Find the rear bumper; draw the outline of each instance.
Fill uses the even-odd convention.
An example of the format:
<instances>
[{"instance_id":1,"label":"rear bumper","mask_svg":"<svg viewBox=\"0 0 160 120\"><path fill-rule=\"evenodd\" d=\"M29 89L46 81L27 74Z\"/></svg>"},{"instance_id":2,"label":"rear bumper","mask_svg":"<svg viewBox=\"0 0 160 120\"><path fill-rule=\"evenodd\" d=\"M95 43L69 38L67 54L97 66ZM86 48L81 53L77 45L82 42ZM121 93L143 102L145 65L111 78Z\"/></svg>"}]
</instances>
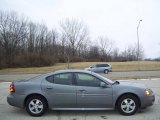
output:
<instances>
[{"instance_id":1,"label":"rear bumper","mask_svg":"<svg viewBox=\"0 0 160 120\"><path fill-rule=\"evenodd\" d=\"M24 108L24 103L25 95L12 94L12 93L7 96L7 101L9 105L21 108Z\"/></svg>"}]
</instances>

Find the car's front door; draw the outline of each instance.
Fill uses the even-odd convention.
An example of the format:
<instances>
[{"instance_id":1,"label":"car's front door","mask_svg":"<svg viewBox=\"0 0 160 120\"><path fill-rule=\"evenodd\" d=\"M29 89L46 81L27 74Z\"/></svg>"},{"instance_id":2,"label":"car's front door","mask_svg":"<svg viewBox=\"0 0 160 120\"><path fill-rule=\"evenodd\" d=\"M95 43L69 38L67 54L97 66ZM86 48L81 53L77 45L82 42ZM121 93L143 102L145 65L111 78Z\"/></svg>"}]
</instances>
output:
<instances>
[{"instance_id":1,"label":"car's front door","mask_svg":"<svg viewBox=\"0 0 160 120\"><path fill-rule=\"evenodd\" d=\"M60 73L62 74L58 74L50 76L46 78L47 80L46 79L45 91L47 95L48 99L49 97L49 102L51 106L51 108L55 109L56 108L72 108L76 107L76 88L73 84L73 74L71 73Z\"/></svg>"},{"instance_id":2,"label":"car's front door","mask_svg":"<svg viewBox=\"0 0 160 120\"><path fill-rule=\"evenodd\" d=\"M112 101L113 103L112 96L112 88L111 86L105 87L101 87L100 85L102 81L96 77L85 73L75 73L76 82L77 88L76 87L77 95L77 107L80 108L112 108Z\"/></svg>"},{"instance_id":3,"label":"car's front door","mask_svg":"<svg viewBox=\"0 0 160 120\"><path fill-rule=\"evenodd\" d=\"M94 65L90 67L90 70L93 72L97 72L97 68L96 65Z\"/></svg>"}]
</instances>

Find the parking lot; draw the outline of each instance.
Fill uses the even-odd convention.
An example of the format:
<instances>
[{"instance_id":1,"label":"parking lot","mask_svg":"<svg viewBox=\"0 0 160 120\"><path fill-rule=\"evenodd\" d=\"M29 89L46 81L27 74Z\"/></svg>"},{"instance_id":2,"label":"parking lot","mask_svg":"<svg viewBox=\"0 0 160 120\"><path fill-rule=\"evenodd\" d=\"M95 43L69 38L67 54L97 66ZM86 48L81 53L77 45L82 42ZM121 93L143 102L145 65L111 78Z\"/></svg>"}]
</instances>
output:
<instances>
[{"instance_id":1,"label":"parking lot","mask_svg":"<svg viewBox=\"0 0 160 120\"><path fill-rule=\"evenodd\" d=\"M116 111L47 111L43 116L39 117L33 117L29 116L25 110L23 109L16 108L9 105L8 104L6 100L6 98L9 93L9 82L0 82L0 120L105 120L103 119L112 120L160 120L160 78L156 79L144 80L130 80L128 81L140 83L144 84L149 87L153 90L156 96L156 100L154 105L143 110L140 110L139 112L132 116L124 116L120 114Z\"/></svg>"}]
</instances>

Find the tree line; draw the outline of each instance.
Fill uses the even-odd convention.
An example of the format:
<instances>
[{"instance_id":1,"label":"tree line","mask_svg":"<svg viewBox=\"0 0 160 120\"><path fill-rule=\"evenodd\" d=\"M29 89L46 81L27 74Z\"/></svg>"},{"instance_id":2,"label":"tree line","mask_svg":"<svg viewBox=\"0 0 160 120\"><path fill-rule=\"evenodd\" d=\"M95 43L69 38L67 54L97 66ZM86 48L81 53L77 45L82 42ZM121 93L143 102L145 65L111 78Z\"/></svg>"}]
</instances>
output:
<instances>
[{"instance_id":1,"label":"tree line","mask_svg":"<svg viewBox=\"0 0 160 120\"><path fill-rule=\"evenodd\" d=\"M116 48L113 41L108 38L103 36L97 37L94 41L90 40L89 31L87 25L80 21L75 19L66 19L59 22L59 30L53 29L49 29L45 24L41 23L36 23L29 20L25 16L20 16L15 12L8 12L0 11L0 68L17 67L23 67L46 66L53 65L59 62L63 62L70 63L68 62L91 61L101 61L105 62L110 61L132 61L137 60L137 53L138 53L136 45L130 46L123 51L121 53L118 48ZM141 46L140 52L139 59L143 59L143 50Z\"/></svg>"}]
</instances>

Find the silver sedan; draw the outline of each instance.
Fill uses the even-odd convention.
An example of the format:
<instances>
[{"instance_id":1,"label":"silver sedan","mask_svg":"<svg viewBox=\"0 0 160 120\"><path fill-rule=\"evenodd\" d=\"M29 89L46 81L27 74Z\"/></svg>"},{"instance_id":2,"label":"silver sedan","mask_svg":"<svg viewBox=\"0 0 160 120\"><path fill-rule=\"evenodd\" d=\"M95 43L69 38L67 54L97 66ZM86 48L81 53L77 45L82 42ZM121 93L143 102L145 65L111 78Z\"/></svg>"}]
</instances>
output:
<instances>
[{"instance_id":1,"label":"silver sedan","mask_svg":"<svg viewBox=\"0 0 160 120\"><path fill-rule=\"evenodd\" d=\"M118 109L119 112L124 115L132 115L136 113L138 109L147 107L153 105L155 100L155 96L152 90L143 85L135 83L124 82L112 81L100 75L90 71L80 70L63 70L61 71L52 72L35 77L29 80L24 80L12 82L10 86L10 93L7 98L9 104L16 107L25 108L28 113L33 116L40 116L44 114L47 109L56 110L111 110Z\"/></svg>"}]
</instances>

